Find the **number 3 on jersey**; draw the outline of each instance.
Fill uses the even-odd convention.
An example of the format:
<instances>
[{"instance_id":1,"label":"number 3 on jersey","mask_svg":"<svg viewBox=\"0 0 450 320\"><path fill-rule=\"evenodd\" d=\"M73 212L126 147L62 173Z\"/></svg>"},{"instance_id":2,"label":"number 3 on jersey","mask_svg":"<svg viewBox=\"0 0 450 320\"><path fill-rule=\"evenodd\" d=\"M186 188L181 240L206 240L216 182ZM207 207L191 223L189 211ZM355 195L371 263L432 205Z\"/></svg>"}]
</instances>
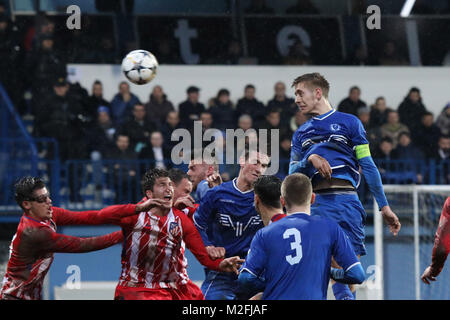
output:
<instances>
[{"instance_id":1,"label":"number 3 on jersey","mask_svg":"<svg viewBox=\"0 0 450 320\"><path fill-rule=\"evenodd\" d=\"M293 265L299 263L302 257L301 235L299 230L295 228L288 228L283 234L283 238L285 239L289 239L292 235L295 239L290 243L291 245L291 249L295 251L295 255L287 255L286 257L286 261L291 265Z\"/></svg>"}]
</instances>

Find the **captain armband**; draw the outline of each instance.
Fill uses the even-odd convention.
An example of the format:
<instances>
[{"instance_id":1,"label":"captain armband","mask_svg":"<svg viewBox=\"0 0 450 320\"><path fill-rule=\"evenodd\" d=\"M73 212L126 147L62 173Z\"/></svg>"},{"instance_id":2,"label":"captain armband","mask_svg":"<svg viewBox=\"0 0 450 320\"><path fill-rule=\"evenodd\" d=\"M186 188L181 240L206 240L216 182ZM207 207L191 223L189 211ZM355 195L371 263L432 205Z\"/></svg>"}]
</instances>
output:
<instances>
[{"instance_id":1,"label":"captain armband","mask_svg":"<svg viewBox=\"0 0 450 320\"><path fill-rule=\"evenodd\" d=\"M369 144L364 144L362 145L358 145L355 147L355 151L357 160L367 157L371 156L370 151Z\"/></svg>"}]
</instances>

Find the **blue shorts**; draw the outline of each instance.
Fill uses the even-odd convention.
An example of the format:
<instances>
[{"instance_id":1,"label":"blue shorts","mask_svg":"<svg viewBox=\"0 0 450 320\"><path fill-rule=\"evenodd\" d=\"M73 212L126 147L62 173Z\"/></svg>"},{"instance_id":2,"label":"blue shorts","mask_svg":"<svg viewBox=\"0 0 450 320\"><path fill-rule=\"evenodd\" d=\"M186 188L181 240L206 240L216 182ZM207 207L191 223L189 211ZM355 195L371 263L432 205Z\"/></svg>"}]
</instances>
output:
<instances>
[{"instance_id":1,"label":"blue shorts","mask_svg":"<svg viewBox=\"0 0 450 320\"><path fill-rule=\"evenodd\" d=\"M205 269L205 279L201 286L201 290L206 300L236 300L236 293L238 289L238 284L237 277L235 274L219 272L213 270Z\"/></svg>"},{"instance_id":2,"label":"blue shorts","mask_svg":"<svg viewBox=\"0 0 450 320\"><path fill-rule=\"evenodd\" d=\"M316 194L315 201L311 208L311 215L317 215L329 218L337 222L349 238L356 254L361 256L366 255L366 249L364 244L365 234L365 230L366 214L356 192L329 192L331 193Z\"/></svg>"}]
</instances>

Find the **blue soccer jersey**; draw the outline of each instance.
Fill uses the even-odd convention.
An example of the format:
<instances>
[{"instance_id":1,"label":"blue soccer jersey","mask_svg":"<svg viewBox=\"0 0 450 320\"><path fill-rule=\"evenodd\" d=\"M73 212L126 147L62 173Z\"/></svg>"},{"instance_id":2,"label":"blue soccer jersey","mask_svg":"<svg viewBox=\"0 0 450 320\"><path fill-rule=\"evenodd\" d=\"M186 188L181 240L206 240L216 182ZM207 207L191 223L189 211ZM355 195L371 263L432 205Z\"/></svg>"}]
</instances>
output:
<instances>
[{"instance_id":1,"label":"blue soccer jersey","mask_svg":"<svg viewBox=\"0 0 450 320\"><path fill-rule=\"evenodd\" d=\"M246 256L252 240L257 230L264 226L262 221L254 206L254 194L253 190L243 192L238 189L236 185L236 179L224 183L206 192L200 204L193 217L194 222L200 233L204 242L205 246L212 245L218 247L224 247L226 251L226 257L238 255L242 257Z\"/></svg>"},{"instance_id":2,"label":"blue soccer jersey","mask_svg":"<svg viewBox=\"0 0 450 320\"><path fill-rule=\"evenodd\" d=\"M330 279L331 258L332 256L343 269L347 270L360 263L357 258L347 237L337 223L329 219L318 216L313 216L303 213L295 213L258 231L253 239L249 253L242 268L257 277L264 276L266 285L262 299L271 300L326 300L328 284Z\"/></svg>"},{"instance_id":3,"label":"blue soccer jersey","mask_svg":"<svg viewBox=\"0 0 450 320\"><path fill-rule=\"evenodd\" d=\"M356 189L360 182L359 165L357 160L358 146L366 146L362 149L361 156L368 150L368 143L365 130L360 120L356 117L350 114L339 112L334 109L322 115L311 118L297 129L292 138L291 157L291 163L297 161L305 161L312 154L317 154L328 160L329 164L332 169L332 177L349 180ZM312 179L322 179L317 170L310 164L298 170Z\"/></svg>"}]
</instances>

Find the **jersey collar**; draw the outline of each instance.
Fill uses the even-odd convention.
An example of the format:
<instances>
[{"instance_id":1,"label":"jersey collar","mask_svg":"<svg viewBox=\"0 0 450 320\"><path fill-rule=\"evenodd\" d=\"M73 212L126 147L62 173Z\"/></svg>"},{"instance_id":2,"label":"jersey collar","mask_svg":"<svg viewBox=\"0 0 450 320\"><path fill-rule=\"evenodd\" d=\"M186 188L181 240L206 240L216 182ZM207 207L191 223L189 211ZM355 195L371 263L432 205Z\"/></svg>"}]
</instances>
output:
<instances>
[{"instance_id":1,"label":"jersey collar","mask_svg":"<svg viewBox=\"0 0 450 320\"><path fill-rule=\"evenodd\" d=\"M317 116L313 117L314 120L323 120L335 112L337 111L333 108L331 108L333 109L328 112L324 114Z\"/></svg>"},{"instance_id":2,"label":"jersey collar","mask_svg":"<svg viewBox=\"0 0 450 320\"><path fill-rule=\"evenodd\" d=\"M246 194L253 191L253 189L252 189L245 191L241 191L237 186L236 181L237 183L237 178L234 178L232 181L232 183L235 189L241 193L244 194Z\"/></svg>"}]
</instances>

